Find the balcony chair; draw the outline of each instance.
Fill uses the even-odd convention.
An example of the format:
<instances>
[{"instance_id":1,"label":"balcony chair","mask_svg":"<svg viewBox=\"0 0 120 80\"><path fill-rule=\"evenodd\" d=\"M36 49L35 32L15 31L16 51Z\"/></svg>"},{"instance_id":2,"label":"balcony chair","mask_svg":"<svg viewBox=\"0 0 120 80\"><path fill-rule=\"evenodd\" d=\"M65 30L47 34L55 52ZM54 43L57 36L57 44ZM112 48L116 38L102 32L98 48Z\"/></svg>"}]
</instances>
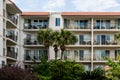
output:
<instances>
[{"instance_id":1,"label":"balcony chair","mask_svg":"<svg viewBox=\"0 0 120 80\"><path fill-rule=\"evenodd\" d=\"M37 45L37 41L36 40L32 43L35 45Z\"/></svg>"}]
</instances>

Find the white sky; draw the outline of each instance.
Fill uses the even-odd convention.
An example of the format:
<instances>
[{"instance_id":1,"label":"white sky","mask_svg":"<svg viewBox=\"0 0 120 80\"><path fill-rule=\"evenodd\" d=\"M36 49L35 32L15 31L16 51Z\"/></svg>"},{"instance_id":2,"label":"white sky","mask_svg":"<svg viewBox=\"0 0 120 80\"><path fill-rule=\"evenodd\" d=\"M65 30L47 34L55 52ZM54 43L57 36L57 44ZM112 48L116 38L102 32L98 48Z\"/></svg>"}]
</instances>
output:
<instances>
[{"instance_id":1,"label":"white sky","mask_svg":"<svg viewBox=\"0 0 120 80\"><path fill-rule=\"evenodd\" d=\"M23 11L52 11L56 12L54 11L58 12L67 11L65 12L70 11L76 11L74 12L79 11L85 11L83 12L90 11L88 12L92 11L96 11L94 12L99 11L104 11L108 12L113 11L117 12L120 11L120 0L13 0L19 8Z\"/></svg>"}]
</instances>

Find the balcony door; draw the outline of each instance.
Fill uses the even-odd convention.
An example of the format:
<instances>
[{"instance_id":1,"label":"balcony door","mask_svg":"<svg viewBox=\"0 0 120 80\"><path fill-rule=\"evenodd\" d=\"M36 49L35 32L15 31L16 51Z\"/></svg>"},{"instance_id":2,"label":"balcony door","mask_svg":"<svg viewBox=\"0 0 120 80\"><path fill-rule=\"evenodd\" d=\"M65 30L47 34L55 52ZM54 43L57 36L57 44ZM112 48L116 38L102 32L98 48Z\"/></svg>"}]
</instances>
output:
<instances>
[{"instance_id":1,"label":"balcony door","mask_svg":"<svg viewBox=\"0 0 120 80\"><path fill-rule=\"evenodd\" d=\"M110 41L110 35L97 35L96 38L96 42L97 40L98 44L104 45L108 42Z\"/></svg>"},{"instance_id":2,"label":"balcony door","mask_svg":"<svg viewBox=\"0 0 120 80\"><path fill-rule=\"evenodd\" d=\"M101 35L101 44L105 44L106 40L106 36L105 35Z\"/></svg>"},{"instance_id":3,"label":"balcony door","mask_svg":"<svg viewBox=\"0 0 120 80\"><path fill-rule=\"evenodd\" d=\"M96 24L95 28L100 29L109 29L110 27L110 20L96 20L96 22L95 26Z\"/></svg>"},{"instance_id":4,"label":"balcony door","mask_svg":"<svg viewBox=\"0 0 120 80\"><path fill-rule=\"evenodd\" d=\"M79 38L79 43L80 45L83 44L84 39L84 35L80 35Z\"/></svg>"},{"instance_id":5,"label":"balcony door","mask_svg":"<svg viewBox=\"0 0 120 80\"><path fill-rule=\"evenodd\" d=\"M82 29L86 29L88 26L88 20L80 20L80 28Z\"/></svg>"},{"instance_id":6,"label":"balcony door","mask_svg":"<svg viewBox=\"0 0 120 80\"><path fill-rule=\"evenodd\" d=\"M88 41L90 41L90 36L88 35L79 35L79 43L80 45L87 44Z\"/></svg>"},{"instance_id":7,"label":"balcony door","mask_svg":"<svg viewBox=\"0 0 120 80\"><path fill-rule=\"evenodd\" d=\"M116 19L115 21L115 25L117 29L120 29L120 19Z\"/></svg>"},{"instance_id":8,"label":"balcony door","mask_svg":"<svg viewBox=\"0 0 120 80\"><path fill-rule=\"evenodd\" d=\"M95 56L94 60L101 61L101 60L105 60L105 57L109 57L109 52L110 54L109 50L96 50L95 52Z\"/></svg>"},{"instance_id":9,"label":"balcony door","mask_svg":"<svg viewBox=\"0 0 120 80\"><path fill-rule=\"evenodd\" d=\"M90 59L89 50L79 50L79 60L89 60Z\"/></svg>"}]
</instances>

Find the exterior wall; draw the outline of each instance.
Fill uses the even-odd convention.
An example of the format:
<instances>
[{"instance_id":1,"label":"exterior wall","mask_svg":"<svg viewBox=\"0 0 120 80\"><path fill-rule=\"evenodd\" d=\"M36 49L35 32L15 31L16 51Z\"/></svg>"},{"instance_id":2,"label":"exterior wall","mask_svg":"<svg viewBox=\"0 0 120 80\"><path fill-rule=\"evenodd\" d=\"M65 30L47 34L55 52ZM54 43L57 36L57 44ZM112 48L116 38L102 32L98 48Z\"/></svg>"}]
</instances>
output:
<instances>
[{"instance_id":1,"label":"exterior wall","mask_svg":"<svg viewBox=\"0 0 120 80\"><path fill-rule=\"evenodd\" d=\"M62 13L50 13L49 28L55 29L53 30L58 30L63 29L63 20L61 14ZM56 18L60 18L60 26L56 26L55 23Z\"/></svg>"}]
</instances>

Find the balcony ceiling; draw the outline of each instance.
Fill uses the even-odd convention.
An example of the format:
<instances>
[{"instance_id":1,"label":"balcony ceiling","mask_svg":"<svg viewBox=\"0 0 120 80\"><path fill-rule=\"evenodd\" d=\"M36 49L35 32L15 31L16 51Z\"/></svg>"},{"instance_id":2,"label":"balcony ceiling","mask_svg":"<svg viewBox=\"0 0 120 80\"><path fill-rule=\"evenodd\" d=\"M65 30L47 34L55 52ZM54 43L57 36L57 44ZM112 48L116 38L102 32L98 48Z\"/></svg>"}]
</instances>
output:
<instances>
[{"instance_id":1,"label":"balcony ceiling","mask_svg":"<svg viewBox=\"0 0 120 80\"><path fill-rule=\"evenodd\" d=\"M6 9L7 7L6 11L7 10L10 12L15 14L16 13L21 13L22 11L10 0L9 0L6 5Z\"/></svg>"}]
</instances>

